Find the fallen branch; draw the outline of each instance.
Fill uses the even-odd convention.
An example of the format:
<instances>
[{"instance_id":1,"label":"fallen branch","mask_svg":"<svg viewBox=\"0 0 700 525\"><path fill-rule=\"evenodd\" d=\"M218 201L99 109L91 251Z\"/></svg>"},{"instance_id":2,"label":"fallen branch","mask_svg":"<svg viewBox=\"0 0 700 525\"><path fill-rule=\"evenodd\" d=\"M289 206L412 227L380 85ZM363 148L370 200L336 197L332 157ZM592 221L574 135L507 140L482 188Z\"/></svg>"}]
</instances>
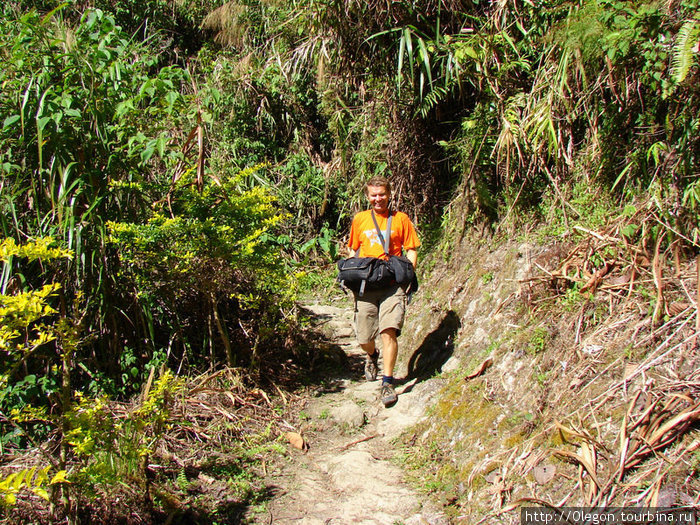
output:
<instances>
[{"instance_id":1,"label":"fallen branch","mask_svg":"<svg viewBox=\"0 0 700 525\"><path fill-rule=\"evenodd\" d=\"M344 451L357 444L368 441L377 437L379 435L375 434L374 435L366 436L346 444L341 447L338 447L337 450L342 451Z\"/></svg>"}]
</instances>

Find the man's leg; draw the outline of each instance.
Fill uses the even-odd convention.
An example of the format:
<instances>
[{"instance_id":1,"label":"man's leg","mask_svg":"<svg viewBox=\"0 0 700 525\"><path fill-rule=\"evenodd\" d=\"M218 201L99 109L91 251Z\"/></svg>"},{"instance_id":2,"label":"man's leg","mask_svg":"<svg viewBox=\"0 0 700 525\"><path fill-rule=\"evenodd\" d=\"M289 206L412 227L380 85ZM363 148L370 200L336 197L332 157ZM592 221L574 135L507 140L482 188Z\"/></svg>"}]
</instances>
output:
<instances>
[{"instance_id":1,"label":"man's leg","mask_svg":"<svg viewBox=\"0 0 700 525\"><path fill-rule=\"evenodd\" d=\"M381 332L384 360L384 374L382 380L382 385L380 391L380 397L383 404L387 407L391 406L396 403L398 398L393 385L393 376L394 366L396 362L398 352L397 331L393 328L388 328Z\"/></svg>"},{"instance_id":2,"label":"man's leg","mask_svg":"<svg viewBox=\"0 0 700 525\"><path fill-rule=\"evenodd\" d=\"M404 322L406 297L402 288L396 286L384 299L380 305L379 310L379 329L382 340L382 349L384 361L384 376L388 378L392 378L398 353L398 343L397 339Z\"/></svg>"},{"instance_id":3,"label":"man's leg","mask_svg":"<svg viewBox=\"0 0 700 525\"><path fill-rule=\"evenodd\" d=\"M375 340L378 328L378 302L373 299L371 293L366 293L366 296L361 300L356 297L355 310L355 325L358 342L366 355L364 371L365 378L369 381L375 381L378 371L378 360L379 354L375 344Z\"/></svg>"},{"instance_id":4,"label":"man's leg","mask_svg":"<svg viewBox=\"0 0 700 525\"><path fill-rule=\"evenodd\" d=\"M365 344L360 343L361 348L365 351L366 355L365 358L364 373L366 381L372 381L376 380L378 372L378 363L379 353L375 346L374 340Z\"/></svg>"},{"instance_id":5,"label":"man's leg","mask_svg":"<svg viewBox=\"0 0 700 525\"><path fill-rule=\"evenodd\" d=\"M381 332L383 353L383 364L384 376L393 377L393 373L398 353L398 345L396 329L392 328L388 328Z\"/></svg>"},{"instance_id":6,"label":"man's leg","mask_svg":"<svg viewBox=\"0 0 700 525\"><path fill-rule=\"evenodd\" d=\"M367 343L359 343L361 348L369 355L370 355L374 354L375 350L375 341L373 340Z\"/></svg>"},{"instance_id":7,"label":"man's leg","mask_svg":"<svg viewBox=\"0 0 700 525\"><path fill-rule=\"evenodd\" d=\"M398 398L393 385L393 376L398 354L398 343L397 339L404 320L406 298L402 288L397 287L381 302L379 316L379 328L382 339L382 344L384 360L384 373L380 390L380 398L383 404L388 407L396 403Z\"/></svg>"}]
</instances>

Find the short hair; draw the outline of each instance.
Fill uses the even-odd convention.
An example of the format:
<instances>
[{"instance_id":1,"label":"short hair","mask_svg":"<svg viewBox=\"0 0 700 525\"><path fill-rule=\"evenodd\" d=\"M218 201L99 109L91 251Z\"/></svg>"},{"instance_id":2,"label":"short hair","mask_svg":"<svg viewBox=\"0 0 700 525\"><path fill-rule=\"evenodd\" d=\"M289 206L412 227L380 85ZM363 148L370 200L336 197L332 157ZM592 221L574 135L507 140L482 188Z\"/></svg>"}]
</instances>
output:
<instances>
[{"instance_id":1,"label":"short hair","mask_svg":"<svg viewBox=\"0 0 700 525\"><path fill-rule=\"evenodd\" d=\"M375 176L370 179L365 185L364 191L366 195L368 192L368 188L371 186L379 187L383 187L386 189L387 193L391 194L392 192L391 184L388 179L382 176Z\"/></svg>"}]
</instances>

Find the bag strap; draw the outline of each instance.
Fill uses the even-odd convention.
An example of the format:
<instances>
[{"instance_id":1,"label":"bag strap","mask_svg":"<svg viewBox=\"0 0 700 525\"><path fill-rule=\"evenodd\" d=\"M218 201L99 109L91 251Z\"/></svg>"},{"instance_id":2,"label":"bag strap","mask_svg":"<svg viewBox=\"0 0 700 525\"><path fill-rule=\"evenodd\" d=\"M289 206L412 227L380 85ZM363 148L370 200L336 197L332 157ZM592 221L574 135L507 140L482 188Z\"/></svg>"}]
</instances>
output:
<instances>
[{"instance_id":1,"label":"bag strap","mask_svg":"<svg viewBox=\"0 0 700 525\"><path fill-rule=\"evenodd\" d=\"M389 245L391 232L391 228L392 214L390 209L389 214L387 223L386 236L386 240L382 233L377 222L373 209L371 213L374 224L377 232L382 244L383 250L384 248L385 255L389 256Z\"/></svg>"}]
</instances>

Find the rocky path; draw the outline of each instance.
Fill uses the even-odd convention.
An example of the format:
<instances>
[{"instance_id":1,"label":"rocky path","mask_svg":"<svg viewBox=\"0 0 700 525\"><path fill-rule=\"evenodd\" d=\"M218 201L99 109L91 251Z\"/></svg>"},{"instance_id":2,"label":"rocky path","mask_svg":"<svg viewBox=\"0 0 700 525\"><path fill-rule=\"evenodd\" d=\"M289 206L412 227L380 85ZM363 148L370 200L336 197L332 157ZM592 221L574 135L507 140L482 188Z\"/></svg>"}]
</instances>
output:
<instances>
[{"instance_id":1,"label":"rocky path","mask_svg":"<svg viewBox=\"0 0 700 525\"><path fill-rule=\"evenodd\" d=\"M384 525L413 524L445 525L449 523L442 513L403 481L404 473L393 459L395 450L391 441L423 417L427 401L437 387L429 381L404 383L396 388L400 398L396 405L386 410L378 399L379 382L366 382L362 375L363 353L354 340L351 309L320 305L307 305L307 309L312 322L348 356L348 373L328 383L306 402L300 414L301 423L288 429L304 437L304 451L291 448L288 460L281 468L276 468L268 482L274 493L265 513L257 515L254 523L295 524L380 524Z\"/></svg>"}]
</instances>

